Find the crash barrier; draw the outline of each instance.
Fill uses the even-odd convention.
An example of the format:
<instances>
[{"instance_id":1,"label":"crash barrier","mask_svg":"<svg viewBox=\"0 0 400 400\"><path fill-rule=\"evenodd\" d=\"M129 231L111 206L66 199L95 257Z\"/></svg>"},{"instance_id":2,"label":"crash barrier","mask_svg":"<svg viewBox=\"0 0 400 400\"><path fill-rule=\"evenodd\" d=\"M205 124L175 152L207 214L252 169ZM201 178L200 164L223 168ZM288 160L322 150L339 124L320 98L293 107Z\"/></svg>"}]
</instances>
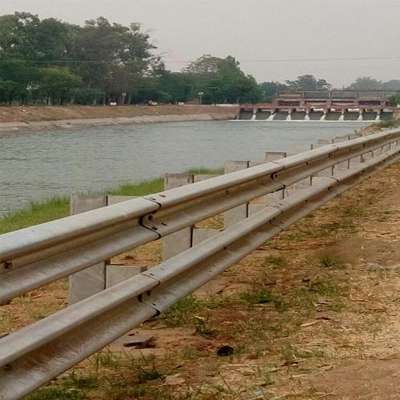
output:
<instances>
[{"instance_id":1,"label":"crash barrier","mask_svg":"<svg viewBox=\"0 0 400 400\"><path fill-rule=\"evenodd\" d=\"M242 207L241 219L204 241L164 261L160 264L69 306L37 322L0 339L0 400L19 399L104 347L143 322L165 311L177 301L200 287L256 249L278 233L379 169L400 159L400 131L394 130L331 144L323 144L309 151L253 166L230 173L144 197L133 199L0 236L0 303L5 304L14 298L36 288L87 269L134 248L169 236L210 218ZM244 207L255 202L262 205L254 214L244 212Z\"/></svg>"}]
</instances>

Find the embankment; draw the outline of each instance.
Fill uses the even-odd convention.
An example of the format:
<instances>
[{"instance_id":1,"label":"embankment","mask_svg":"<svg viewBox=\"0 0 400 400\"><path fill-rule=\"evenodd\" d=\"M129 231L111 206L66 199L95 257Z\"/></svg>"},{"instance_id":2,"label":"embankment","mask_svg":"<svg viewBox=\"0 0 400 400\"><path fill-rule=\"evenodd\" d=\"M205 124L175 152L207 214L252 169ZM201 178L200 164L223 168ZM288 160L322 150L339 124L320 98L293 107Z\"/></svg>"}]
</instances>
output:
<instances>
[{"instance_id":1,"label":"embankment","mask_svg":"<svg viewBox=\"0 0 400 400\"><path fill-rule=\"evenodd\" d=\"M167 122L190 121L225 120L233 119L237 115L238 109L234 107L206 106L192 105L179 106L168 105L166 106L120 106L116 107L106 106L67 106L63 107L59 106L20 106L0 107L0 131L12 131L30 129L65 128L70 128L84 126L119 125L124 124Z\"/></svg>"}]
</instances>

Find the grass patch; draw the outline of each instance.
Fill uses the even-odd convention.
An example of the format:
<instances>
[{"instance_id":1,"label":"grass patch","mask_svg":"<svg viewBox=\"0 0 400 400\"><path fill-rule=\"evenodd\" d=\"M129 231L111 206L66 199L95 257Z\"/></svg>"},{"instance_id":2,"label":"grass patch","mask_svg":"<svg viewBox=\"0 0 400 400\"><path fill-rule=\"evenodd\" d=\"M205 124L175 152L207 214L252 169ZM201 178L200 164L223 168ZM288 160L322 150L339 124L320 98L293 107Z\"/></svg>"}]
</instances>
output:
<instances>
[{"instance_id":1,"label":"grass patch","mask_svg":"<svg viewBox=\"0 0 400 400\"><path fill-rule=\"evenodd\" d=\"M78 390L73 389L69 389L61 387L45 387L47 388L40 389L35 392L31 395L25 398L25 400L82 400L86 398L84 394Z\"/></svg>"},{"instance_id":2,"label":"grass patch","mask_svg":"<svg viewBox=\"0 0 400 400\"><path fill-rule=\"evenodd\" d=\"M167 325L171 327L176 327L184 325L193 322L194 314L199 311L202 307L201 302L192 296L188 296L178 301L176 304L175 304L165 313L164 320Z\"/></svg>"},{"instance_id":3,"label":"grass patch","mask_svg":"<svg viewBox=\"0 0 400 400\"><path fill-rule=\"evenodd\" d=\"M142 196L159 192L164 190L164 182L163 178L156 178L151 180L150 180L139 183L125 184L115 189L107 192L112 195L123 196Z\"/></svg>"},{"instance_id":4,"label":"grass patch","mask_svg":"<svg viewBox=\"0 0 400 400\"><path fill-rule=\"evenodd\" d=\"M290 305L298 308L301 312L305 312L307 314L315 308L320 299L325 299L328 303L328 307L333 311L341 311L344 305L343 301L344 289L340 287L337 283L328 278L325 279L321 278L313 281L308 284L308 287L304 287L296 290L290 301Z\"/></svg>"},{"instance_id":5,"label":"grass patch","mask_svg":"<svg viewBox=\"0 0 400 400\"><path fill-rule=\"evenodd\" d=\"M284 257L280 256L269 256L265 258L264 261L266 265L271 265L275 267L282 268L287 266L288 264L287 260Z\"/></svg>"},{"instance_id":6,"label":"grass patch","mask_svg":"<svg viewBox=\"0 0 400 400\"><path fill-rule=\"evenodd\" d=\"M285 304L281 298L276 295L265 289L261 289L256 291L241 293L239 297L242 302L246 304L254 305L261 304L270 304L275 306L278 311L284 311L286 308Z\"/></svg>"},{"instance_id":7,"label":"grass patch","mask_svg":"<svg viewBox=\"0 0 400 400\"><path fill-rule=\"evenodd\" d=\"M223 168L209 169L211 168L201 167L193 167L186 172L190 174L201 175L220 175L224 174L224 170Z\"/></svg>"},{"instance_id":8,"label":"grass patch","mask_svg":"<svg viewBox=\"0 0 400 400\"><path fill-rule=\"evenodd\" d=\"M324 268L333 269L340 269L344 267L344 263L342 259L338 256L330 254L322 254L319 260L319 263L320 267Z\"/></svg>"},{"instance_id":9,"label":"grass patch","mask_svg":"<svg viewBox=\"0 0 400 400\"><path fill-rule=\"evenodd\" d=\"M247 292L240 294L240 299L245 303L253 305L258 304L263 304L274 303L275 297L273 294L268 291L264 289L262 289L257 291L251 292Z\"/></svg>"},{"instance_id":10,"label":"grass patch","mask_svg":"<svg viewBox=\"0 0 400 400\"><path fill-rule=\"evenodd\" d=\"M69 202L67 198L54 198L44 202L35 202L26 208L0 218L0 234L1 234L39 224L64 217L69 214Z\"/></svg>"},{"instance_id":11,"label":"grass patch","mask_svg":"<svg viewBox=\"0 0 400 400\"><path fill-rule=\"evenodd\" d=\"M0 218L0 235L17 230L40 224L68 216L70 208L68 197L56 197L46 201L38 202L33 202L27 207ZM121 196L143 196L163 191L164 189L164 179L160 177L142 182L123 185L107 192L112 195ZM188 173L197 174L218 175L223 173L223 169L210 169L202 167L189 169Z\"/></svg>"}]
</instances>

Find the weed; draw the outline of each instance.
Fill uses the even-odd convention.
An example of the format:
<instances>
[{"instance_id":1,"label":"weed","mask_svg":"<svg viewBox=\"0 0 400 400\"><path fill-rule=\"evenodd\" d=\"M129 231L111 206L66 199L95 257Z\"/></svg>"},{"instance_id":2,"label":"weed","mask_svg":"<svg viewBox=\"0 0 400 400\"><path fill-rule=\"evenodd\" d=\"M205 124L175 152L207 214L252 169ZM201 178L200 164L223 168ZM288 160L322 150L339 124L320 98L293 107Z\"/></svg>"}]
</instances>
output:
<instances>
[{"instance_id":1,"label":"weed","mask_svg":"<svg viewBox=\"0 0 400 400\"><path fill-rule=\"evenodd\" d=\"M13 316L11 312L5 309L0 309L0 335L3 334L7 333L13 325L15 321L15 317Z\"/></svg>"},{"instance_id":2,"label":"weed","mask_svg":"<svg viewBox=\"0 0 400 400\"><path fill-rule=\"evenodd\" d=\"M210 338L215 337L216 333L216 331L210 327L208 319L197 316L195 316L194 319L196 334L197 334L206 338Z\"/></svg>"},{"instance_id":3,"label":"weed","mask_svg":"<svg viewBox=\"0 0 400 400\"><path fill-rule=\"evenodd\" d=\"M333 297L339 295L339 289L337 285L333 282L321 280L316 280L310 284L309 290L312 292L321 296Z\"/></svg>"},{"instance_id":4,"label":"weed","mask_svg":"<svg viewBox=\"0 0 400 400\"><path fill-rule=\"evenodd\" d=\"M280 256L269 256L264 259L265 264L269 265L273 265L275 267L286 267L288 264L287 260L284 257Z\"/></svg>"},{"instance_id":5,"label":"weed","mask_svg":"<svg viewBox=\"0 0 400 400\"><path fill-rule=\"evenodd\" d=\"M304 314L308 315L311 311L315 309L316 305L321 298L326 298L329 302L329 308L334 311L341 311L343 308L343 303L341 297L343 294L343 290L334 282L330 280L326 280L321 278L313 281L309 283L308 287L304 287L296 290L294 294L289 301L289 307L296 307Z\"/></svg>"},{"instance_id":6,"label":"weed","mask_svg":"<svg viewBox=\"0 0 400 400\"><path fill-rule=\"evenodd\" d=\"M98 380L97 375L91 375L87 376L79 375L74 371L67 376L67 377L63 379L62 384L62 386L66 388L67 389L79 389L84 390L93 389L97 387L98 385Z\"/></svg>"},{"instance_id":7,"label":"weed","mask_svg":"<svg viewBox=\"0 0 400 400\"><path fill-rule=\"evenodd\" d=\"M259 376L263 379L263 383L262 386L269 386L274 384L274 381L272 377L271 370L268 368L266 368L261 371L260 372Z\"/></svg>"},{"instance_id":8,"label":"weed","mask_svg":"<svg viewBox=\"0 0 400 400\"><path fill-rule=\"evenodd\" d=\"M291 365L297 363L298 357L297 351L296 350L294 346L290 344L285 344L281 349L281 354L284 360L286 365Z\"/></svg>"},{"instance_id":9,"label":"weed","mask_svg":"<svg viewBox=\"0 0 400 400\"><path fill-rule=\"evenodd\" d=\"M121 361L120 357L117 357L117 355L108 350L109 351L104 351L96 354L94 357L94 363L96 371L98 372L100 368L104 368L115 369L119 368Z\"/></svg>"},{"instance_id":10,"label":"weed","mask_svg":"<svg viewBox=\"0 0 400 400\"><path fill-rule=\"evenodd\" d=\"M150 381L161 379L163 378L163 376L158 370L154 369L146 370L144 369L140 371L138 375L139 383L144 383Z\"/></svg>"},{"instance_id":11,"label":"weed","mask_svg":"<svg viewBox=\"0 0 400 400\"><path fill-rule=\"evenodd\" d=\"M245 303L253 305L260 304L272 304L279 310L284 310L284 303L281 298L274 294L273 294L265 289L262 289L257 291L251 292L247 292L240 294L240 300Z\"/></svg>"},{"instance_id":12,"label":"weed","mask_svg":"<svg viewBox=\"0 0 400 400\"><path fill-rule=\"evenodd\" d=\"M273 303L275 298L274 298L273 294L268 291L264 289L261 290L253 292L247 292L243 293L240 295L240 299L244 302L250 304L262 304Z\"/></svg>"},{"instance_id":13,"label":"weed","mask_svg":"<svg viewBox=\"0 0 400 400\"><path fill-rule=\"evenodd\" d=\"M201 351L191 346L186 346L182 351L182 357L185 359L191 360L195 360L201 357L203 357L207 355L209 353L205 351Z\"/></svg>"},{"instance_id":14,"label":"weed","mask_svg":"<svg viewBox=\"0 0 400 400\"><path fill-rule=\"evenodd\" d=\"M322 268L336 269L343 268L344 264L340 257L339 257L335 255L328 254L324 254L320 257L319 264Z\"/></svg>"},{"instance_id":15,"label":"weed","mask_svg":"<svg viewBox=\"0 0 400 400\"><path fill-rule=\"evenodd\" d=\"M74 389L59 387L45 387L47 388L40 389L35 392L26 398L25 400L82 400L86 398L86 397L81 391Z\"/></svg>"},{"instance_id":16,"label":"weed","mask_svg":"<svg viewBox=\"0 0 400 400\"><path fill-rule=\"evenodd\" d=\"M173 327L181 326L192 322L194 314L201 308L201 302L196 299L192 296L188 296L183 299L179 300L175 305L173 305L165 315L164 320L167 325Z\"/></svg>"}]
</instances>

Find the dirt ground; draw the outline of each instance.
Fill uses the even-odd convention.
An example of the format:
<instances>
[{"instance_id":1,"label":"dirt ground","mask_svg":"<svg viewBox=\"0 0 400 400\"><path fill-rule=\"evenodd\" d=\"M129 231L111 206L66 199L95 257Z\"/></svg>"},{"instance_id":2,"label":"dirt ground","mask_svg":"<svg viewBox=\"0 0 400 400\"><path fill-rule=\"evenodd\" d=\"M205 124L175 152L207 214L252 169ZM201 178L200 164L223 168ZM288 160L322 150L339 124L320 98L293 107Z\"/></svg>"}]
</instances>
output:
<instances>
[{"instance_id":1,"label":"dirt ground","mask_svg":"<svg viewBox=\"0 0 400 400\"><path fill-rule=\"evenodd\" d=\"M396 164L379 173L330 203L266 244L188 299L182 301L167 314L148 322L53 383L52 387L74 389L84 396L76 398L125 400L144 399L241 399L289 399L376 400L400 399L400 164ZM66 283L60 282L15 300L0 310L0 334L32 322L65 305ZM117 262L154 264L159 260L160 245L154 244L144 249L119 257ZM134 341L145 342L144 349L134 349ZM91 378L93 386L87 384Z\"/></svg>"},{"instance_id":2,"label":"dirt ground","mask_svg":"<svg viewBox=\"0 0 400 400\"><path fill-rule=\"evenodd\" d=\"M21 122L52 121L62 120L81 119L111 118L145 116L172 115L184 115L207 114L216 115L230 113L235 113L236 109L222 107L191 105L180 106L168 105L161 106L120 106L116 107L106 106L9 106L4 106L0 107L0 123Z\"/></svg>"}]
</instances>

